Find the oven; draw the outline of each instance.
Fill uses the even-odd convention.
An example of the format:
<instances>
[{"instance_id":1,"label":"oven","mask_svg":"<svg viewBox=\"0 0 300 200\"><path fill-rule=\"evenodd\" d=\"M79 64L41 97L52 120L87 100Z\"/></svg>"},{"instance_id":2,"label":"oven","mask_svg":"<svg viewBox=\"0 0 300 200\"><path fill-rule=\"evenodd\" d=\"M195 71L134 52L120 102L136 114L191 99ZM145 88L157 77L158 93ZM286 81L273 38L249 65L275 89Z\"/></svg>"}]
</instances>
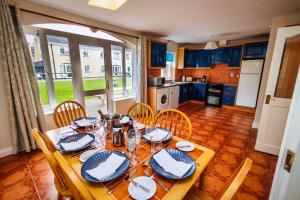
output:
<instances>
[{"instance_id":1,"label":"oven","mask_svg":"<svg viewBox=\"0 0 300 200\"><path fill-rule=\"evenodd\" d=\"M222 103L223 89L223 84L207 84L206 91L205 105L215 106L218 107L222 107Z\"/></svg>"}]
</instances>

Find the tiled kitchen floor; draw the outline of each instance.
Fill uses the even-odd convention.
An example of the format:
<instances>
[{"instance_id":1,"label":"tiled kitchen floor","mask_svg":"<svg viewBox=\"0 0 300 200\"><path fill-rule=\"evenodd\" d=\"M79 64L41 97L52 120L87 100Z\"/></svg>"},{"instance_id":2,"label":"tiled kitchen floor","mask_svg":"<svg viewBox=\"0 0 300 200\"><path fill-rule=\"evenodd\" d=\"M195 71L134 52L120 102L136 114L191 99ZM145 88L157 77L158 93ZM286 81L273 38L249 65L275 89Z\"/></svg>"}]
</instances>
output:
<instances>
[{"instance_id":1,"label":"tiled kitchen floor","mask_svg":"<svg viewBox=\"0 0 300 200\"><path fill-rule=\"evenodd\" d=\"M277 157L259 152L254 151L254 147L256 138L256 130L251 128L251 124L254 118L254 114L228 109L224 109L209 107L204 107L198 104L188 103L179 108L188 115L192 122L193 128L193 133L192 140L197 143L215 150L216 155L205 173L203 186L206 192L213 196L217 194L237 166L241 162L248 156L253 159L254 163L250 172L236 195L235 199L243 199L247 200L258 199L267 199L270 189L276 164ZM49 166L43 155L40 151L36 151L29 154L22 153L17 155L0 159L0 199L10 200L17 199L57 199L57 193L53 181L53 175Z\"/></svg>"}]
</instances>

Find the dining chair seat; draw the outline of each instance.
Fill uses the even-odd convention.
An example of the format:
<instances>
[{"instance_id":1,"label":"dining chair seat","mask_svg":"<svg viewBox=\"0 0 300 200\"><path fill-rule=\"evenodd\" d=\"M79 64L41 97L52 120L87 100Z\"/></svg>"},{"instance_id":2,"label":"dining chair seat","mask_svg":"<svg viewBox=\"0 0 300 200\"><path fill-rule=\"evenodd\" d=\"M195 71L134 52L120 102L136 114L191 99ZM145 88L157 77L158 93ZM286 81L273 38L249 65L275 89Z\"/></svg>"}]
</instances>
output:
<instances>
[{"instance_id":1,"label":"dining chair seat","mask_svg":"<svg viewBox=\"0 0 300 200\"><path fill-rule=\"evenodd\" d=\"M86 117L86 112L83 106L79 103L75 101L65 101L56 106L55 110L54 108L53 119L54 121L57 128L58 128L70 125L73 120L83 117Z\"/></svg>"},{"instance_id":2,"label":"dining chair seat","mask_svg":"<svg viewBox=\"0 0 300 200\"><path fill-rule=\"evenodd\" d=\"M176 109L165 109L167 110L163 110L156 116L154 124L156 128L157 127L164 128L169 130L172 131L175 136L182 138L186 140L190 140L191 139L192 131L192 125L188 117L182 112Z\"/></svg>"},{"instance_id":3,"label":"dining chair seat","mask_svg":"<svg viewBox=\"0 0 300 200\"><path fill-rule=\"evenodd\" d=\"M47 160L54 175L54 183L56 188L58 192L58 199L62 199L64 197L71 197L71 192L67 186L63 175L61 170L59 169L58 164L51 151L47 145L47 143L44 138L46 138L44 136L38 129L34 128L33 130L32 128L32 134L37 144L41 149Z\"/></svg>"},{"instance_id":4,"label":"dining chair seat","mask_svg":"<svg viewBox=\"0 0 300 200\"><path fill-rule=\"evenodd\" d=\"M133 105L129 108L127 114L131 116L137 121L149 127L153 125L152 124L154 120L154 113L152 109L148 104L142 103L137 103Z\"/></svg>"},{"instance_id":5,"label":"dining chair seat","mask_svg":"<svg viewBox=\"0 0 300 200\"><path fill-rule=\"evenodd\" d=\"M199 189L194 186L192 187L184 198L184 200L209 200L213 199L220 200L231 200L246 177L252 165L252 160L248 158L246 158L244 162L242 162L232 175L226 182L224 186L221 191L216 198L213 198L209 196Z\"/></svg>"},{"instance_id":6,"label":"dining chair seat","mask_svg":"<svg viewBox=\"0 0 300 200\"><path fill-rule=\"evenodd\" d=\"M84 184L84 183L77 175L73 169L60 153L57 151L53 153L54 157L58 163L59 165L59 167L62 171L66 181L67 185L70 189L72 195L72 199L77 200L93 200L95 199L88 190Z\"/></svg>"}]
</instances>

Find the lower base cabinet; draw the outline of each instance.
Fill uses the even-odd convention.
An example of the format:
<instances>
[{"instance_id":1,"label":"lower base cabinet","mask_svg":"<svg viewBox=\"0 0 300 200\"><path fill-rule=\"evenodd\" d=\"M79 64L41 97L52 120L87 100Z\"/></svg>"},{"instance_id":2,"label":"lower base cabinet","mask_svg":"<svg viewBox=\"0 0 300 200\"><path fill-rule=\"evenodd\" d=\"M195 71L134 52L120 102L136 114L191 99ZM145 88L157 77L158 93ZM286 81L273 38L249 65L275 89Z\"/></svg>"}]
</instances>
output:
<instances>
[{"instance_id":1,"label":"lower base cabinet","mask_svg":"<svg viewBox=\"0 0 300 200\"><path fill-rule=\"evenodd\" d=\"M184 84L180 85L180 92L179 99L179 103L183 103L190 100L203 101L205 101L206 91L206 84L204 83L190 83L188 84ZM222 104L225 105L234 106L235 102L236 88L236 86L232 85L228 85L224 84L223 91Z\"/></svg>"}]
</instances>

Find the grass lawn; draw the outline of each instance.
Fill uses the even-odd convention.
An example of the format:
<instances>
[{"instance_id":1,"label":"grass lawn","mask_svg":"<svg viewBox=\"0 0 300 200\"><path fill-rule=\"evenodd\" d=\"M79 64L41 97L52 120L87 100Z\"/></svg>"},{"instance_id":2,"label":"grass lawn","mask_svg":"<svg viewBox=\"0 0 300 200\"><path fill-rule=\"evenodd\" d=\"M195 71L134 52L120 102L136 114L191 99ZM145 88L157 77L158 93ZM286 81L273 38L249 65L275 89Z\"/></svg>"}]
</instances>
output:
<instances>
[{"instance_id":1,"label":"grass lawn","mask_svg":"<svg viewBox=\"0 0 300 200\"><path fill-rule=\"evenodd\" d=\"M68 80L54 80L54 85L57 103L60 103L67 100L74 100L74 98L73 85L72 80L66 79ZM98 79L84 80L83 82L84 90L105 89L106 87L104 86L106 86L104 78L100 78ZM48 93L45 80L41 80L38 82L42 102L43 106L49 104L48 95ZM122 78L120 77L116 77L115 80L117 81L118 85L117 87L114 87L114 90L121 90L122 88ZM130 85L131 83L131 78L127 80L127 84Z\"/></svg>"}]
</instances>

